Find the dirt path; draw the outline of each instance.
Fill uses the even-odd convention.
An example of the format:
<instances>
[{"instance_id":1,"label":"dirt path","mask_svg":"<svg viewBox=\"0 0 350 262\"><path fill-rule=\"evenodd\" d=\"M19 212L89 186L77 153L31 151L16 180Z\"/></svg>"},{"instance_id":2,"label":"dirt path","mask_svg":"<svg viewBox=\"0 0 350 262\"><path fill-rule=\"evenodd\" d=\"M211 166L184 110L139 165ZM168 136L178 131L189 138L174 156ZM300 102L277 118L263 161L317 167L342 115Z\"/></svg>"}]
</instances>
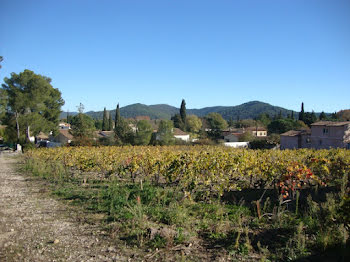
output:
<instances>
[{"instance_id":1,"label":"dirt path","mask_svg":"<svg viewBox=\"0 0 350 262\"><path fill-rule=\"evenodd\" d=\"M92 223L88 223L83 219L85 214L51 198L45 192L45 184L41 181L19 174L15 170L15 166L19 159L12 157L0 153L0 261L120 261L131 261L130 254L126 256L121 255L121 248L125 254L124 247L120 247L109 238L107 233L102 231L100 226Z\"/></svg>"}]
</instances>

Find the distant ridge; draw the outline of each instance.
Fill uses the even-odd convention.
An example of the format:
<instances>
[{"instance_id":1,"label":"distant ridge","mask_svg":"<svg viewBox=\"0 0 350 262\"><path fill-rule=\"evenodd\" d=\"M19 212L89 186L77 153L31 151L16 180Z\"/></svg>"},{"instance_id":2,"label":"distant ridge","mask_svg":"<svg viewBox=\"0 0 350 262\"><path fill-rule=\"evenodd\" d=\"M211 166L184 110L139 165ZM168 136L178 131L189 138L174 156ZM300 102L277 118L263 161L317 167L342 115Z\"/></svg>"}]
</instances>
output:
<instances>
[{"instance_id":1,"label":"distant ridge","mask_svg":"<svg viewBox=\"0 0 350 262\"><path fill-rule=\"evenodd\" d=\"M257 117L262 113L266 113L273 117L281 112L284 117L291 113L293 111L281 107L270 105L270 104L258 101L252 101L236 106L221 106L207 107L199 109L187 109L187 114L193 114L202 117L210 113L215 112L219 113L227 120L231 119L236 120L237 118L242 119L253 119ZM175 114L179 113L179 108L178 108L165 104L148 105L137 103L121 107L120 110L121 116L128 118L133 118L137 116L148 116L152 119L169 119ZM85 113L95 119L102 119L103 115L103 111L90 111ZM67 112L61 112L61 118L66 118ZM114 119L115 109L110 111ZM76 114L76 112L71 112L70 115ZM297 114L294 110L295 117Z\"/></svg>"}]
</instances>

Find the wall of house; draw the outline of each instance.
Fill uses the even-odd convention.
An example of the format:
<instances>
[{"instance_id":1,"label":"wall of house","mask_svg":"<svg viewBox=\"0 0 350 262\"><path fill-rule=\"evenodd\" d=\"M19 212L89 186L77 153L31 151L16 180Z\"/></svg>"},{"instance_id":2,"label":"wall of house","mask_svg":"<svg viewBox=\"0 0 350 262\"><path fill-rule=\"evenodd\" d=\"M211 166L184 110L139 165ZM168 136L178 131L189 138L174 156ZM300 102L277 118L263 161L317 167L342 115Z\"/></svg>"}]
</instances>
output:
<instances>
[{"instance_id":1,"label":"wall of house","mask_svg":"<svg viewBox=\"0 0 350 262\"><path fill-rule=\"evenodd\" d=\"M226 142L238 142L238 137L234 135L226 135L228 136L224 136L225 143Z\"/></svg>"},{"instance_id":2,"label":"wall of house","mask_svg":"<svg viewBox=\"0 0 350 262\"><path fill-rule=\"evenodd\" d=\"M311 129L311 143L313 148L320 149L336 148L338 147L342 148L346 148L347 144L345 139L346 135L349 131L349 127L348 125L345 125L341 126L312 126Z\"/></svg>"},{"instance_id":3,"label":"wall of house","mask_svg":"<svg viewBox=\"0 0 350 262\"><path fill-rule=\"evenodd\" d=\"M298 145L298 136L281 136L280 144L280 148L283 149L295 149L299 148Z\"/></svg>"},{"instance_id":4,"label":"wall of house","mask_svg":"<svg viewBox=\"0 0 350 262\"><path fill-rule=\"evenodd\" d=\"M189 135L175 135L173 136L177 139L180 139L187 142L189 141L190 137Z\"/></svg>"}]
</instances>

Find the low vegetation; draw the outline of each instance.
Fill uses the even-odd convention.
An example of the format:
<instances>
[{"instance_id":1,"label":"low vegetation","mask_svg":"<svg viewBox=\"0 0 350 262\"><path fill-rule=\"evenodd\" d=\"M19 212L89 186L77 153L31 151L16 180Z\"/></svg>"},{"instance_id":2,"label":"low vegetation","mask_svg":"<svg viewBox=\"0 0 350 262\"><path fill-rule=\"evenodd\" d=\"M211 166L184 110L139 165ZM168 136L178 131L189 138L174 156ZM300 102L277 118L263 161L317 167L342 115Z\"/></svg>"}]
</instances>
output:
<instances>
[{"instance_id":1,"label":"low vegetation","mask_svg":"<svg viewBox=\"0 0 350 262\"><path fill-rule=\"evenodd\" d=\"M148 258L157 259L179 260L230 259L270 261L293 260L305 257L318 258L326 256L346 258L349 249L350 209L349 186L350 154L349 150L299 150L295 151L237 150L221 147L198 147L177 146L172 147L105 147L95 148L83 147L33 150L26 154L25 169L33 174L49 181L54 194L75 204L85 207L89 211L103 214L112 239L117 238L124 240L127 245L136 246L148 252Z\"/></svg>"}]
</instances>

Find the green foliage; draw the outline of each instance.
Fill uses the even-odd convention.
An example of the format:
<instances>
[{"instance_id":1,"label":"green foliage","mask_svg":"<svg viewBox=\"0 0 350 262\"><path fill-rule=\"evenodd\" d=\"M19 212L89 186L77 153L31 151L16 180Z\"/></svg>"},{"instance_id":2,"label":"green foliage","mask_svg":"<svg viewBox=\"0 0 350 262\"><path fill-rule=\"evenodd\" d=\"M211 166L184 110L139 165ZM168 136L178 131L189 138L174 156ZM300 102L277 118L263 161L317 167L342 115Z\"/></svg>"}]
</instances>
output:
<instances>
[{"instance_id":1,"label":"green foliage","mask_svg":"<svg viewBox=\"0 0 350 262\"><path fill-rule=\"evenodd\" d=\"M15 129L18 129L17 139L19 139L21 134L25 134L28 140L32 134L37 135L40 131L47 132L57 130L58 126L60 111L61 107L64 103L59 90L52 87L50 78L36 74L33 71L25 70L18 74L12 73L10 78L5 78L2 87L1 96L2 104L7 103L8 113L5 120L5 124L10 125ZM4 96L7 101L4 102Z\"/></svg>"},{"instance_id":2,"label":"green foliage","mask_svg":"<svg viewBox=\"0 0 350 262\"><path fill-rule=\"evenodd\" d=\"M107 131L109 130L108 125L108 120L106 108L104 108L103 116L102 125L102 131Z\"/></svg>"},{"instance_id":3,"label":"green foliage","mask_svg":"<svg viewBox=\"0 0 350 262\"><path fill-rule=\"evenodd\" d=\"M256 138L251 132L247 131L248 132L245 132L241 135L239 137L239 142L250 142L254 140Z\"/></svg>"},{"instance_id":4,"label":"green foliage","mask_svg":"<svg viewBox=\"0 0 350 262\"><path fill-rule=\"evenodd\" d=\"M95 130L95 126L94 121L91 117L85 114L81 113L78 114L71 118L71 133L74 137L76 139L82 141L87 139L91 139L93 135L93 131Z\"/></svg>"},{"instance_id":5,"label":"green foliage","mask_svg":"<svg viewBox=\"0 0 350 262\"><path fill-rule=\"evenodd\" d=\"M193 133L197 133L201 130L202 126L202 122L201 119L194 115L188 115L186 119L187 123L187 129L188 131Z\"/></svg>"},{"instance_id":6,"label":"green foliage","mask_svg":"<svg viewBox=\"0 0 350 262\"><path fill-rule=\"evenodd\" d=\"M141 120L137 122L137 128L134 140L134 143L137 145L147 145L150 143L152 132L153 132L151 124L146 120Z\"/></svg>"},{"instance_id":7,"label":"green foliage","mask_svg":"<svg viewBox=\"0 0 350 262\"><path fill-rule=\"evenodd\" d=\"M113 131L113 120L111 112L109 112L108 117L108 131Z\"/></svg>"},{"instance_id":8,"label":"green foliage","mask_svg":"<svg viewBox=\"0 0 350 262\"><path fill-rule=\"evenodd\" d=\"M299 121L298 121L291 119L279 119L271 122L268 126L268 132L271 133L280 134L286 132L290 130L297 130L301 128L305 128L305 125Z\"/></svg>"},{"instance_id":9,"label":"green foliage","mask_svg":"<svg viewBox=\"0 0 350 262\"><path fill-rule=\"evenodd\" d=\"M157 135L158 137L158 143L161 145L170 145L174 143L175 141L175 139L173 135L173 125L172 121L168 120L161 120L159 124Z\"/></svg>"},{"instance_id":10,"label":"green foliage","mask_svg":"<svg viewBox=\"0 0 350 262\"><path fill-rule=\"evenodd\" d=\"M184 99L183 98L180 108L180 114L182 122L183 124L184 122L185 126L184 125L183 130L187 129L186 128L186 124L187 124L186 119L187 121L186 108L186 104Z\"/></svg>"},{"instance_id":11,"label":"green foliage","mask_svg":"<svg viewBox=\"0 0 350 262\"><path fill-rule=\"evenodd\" d=\"M209 127L210 128L213 130L222 130L227 128L227 123L222 117L219 113L211 113L206 116L206 120L208 121Z\"/></svg>"},{"instance_id":12,"label":"green foliage","mask_svg":"<svg viewBox=\"0 0 350 262\"><path fill-rule=\"evenodd\" d=\"M185 126L184 122L183 122L180 114L176 114L170 119L173 121L174 125L174 127L179 128L182 130L182 128L183 130Z\"/></svg>"},{"instance_id":13,"label":"green foliage","mask_svg":"<svg viewBox=\"0 0 350 262\"><path fill-rule=\"evenodd\" d=\"M327 120L327 117L325 113L323 112L325 111L322 111L319 116L319 120Z\"/></svg>"},{"instance_id":14,"label":"green foliage","mask_svg":"<svg viewBox=\"0 0 350 262\"><path fill-rule=\"evenodd\" d=\"M0 89L0 125L4 119L6 111L7 105L7 95L5 90L4 89Z\"/></svg>"},{"instance_id":15,"label":"green foliage","mask_svg":"<svg viewBox=\"0 0 350 262\"><path fill-rule=\"evenodd\" d=\"M117 141L120 144L131 144L133 143L134 135L132 130L128 123L124 118L120 117L118 122L117 122L114 130Z\"/></svg>"}]
</instances>

